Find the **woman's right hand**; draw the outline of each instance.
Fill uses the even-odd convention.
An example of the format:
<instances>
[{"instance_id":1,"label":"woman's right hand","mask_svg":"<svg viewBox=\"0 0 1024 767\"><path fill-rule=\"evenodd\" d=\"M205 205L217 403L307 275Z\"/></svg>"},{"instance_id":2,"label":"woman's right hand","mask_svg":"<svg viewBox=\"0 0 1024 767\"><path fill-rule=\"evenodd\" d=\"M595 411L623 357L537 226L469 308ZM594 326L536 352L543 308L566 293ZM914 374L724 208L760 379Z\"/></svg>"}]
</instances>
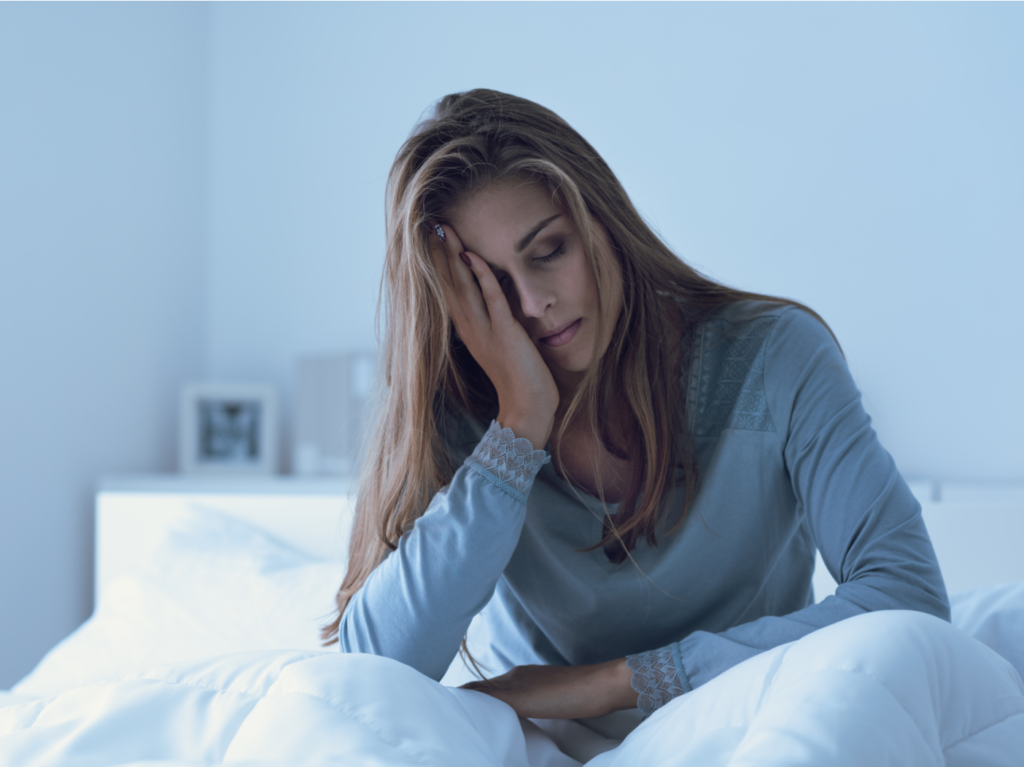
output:
<instances>
[{"instance_id":1,"label":"woman's right hand","mask_svg":"<svg viewBox=\"0 0 1024 767\"><path fill-rule=\"evenodd\" d=\"M435 234L429 238L433 260L442 280L456 332L497 390L499 402L498 422L503 427L511 428L517 437L528 439L536 449L544 449L551 432L559 399L559 393L552 374L526 331L513 315L507 299L491 269L479 256L464 251L460 240L452 228L446 226L444 242Z\"/></svg>"}]
</instances>

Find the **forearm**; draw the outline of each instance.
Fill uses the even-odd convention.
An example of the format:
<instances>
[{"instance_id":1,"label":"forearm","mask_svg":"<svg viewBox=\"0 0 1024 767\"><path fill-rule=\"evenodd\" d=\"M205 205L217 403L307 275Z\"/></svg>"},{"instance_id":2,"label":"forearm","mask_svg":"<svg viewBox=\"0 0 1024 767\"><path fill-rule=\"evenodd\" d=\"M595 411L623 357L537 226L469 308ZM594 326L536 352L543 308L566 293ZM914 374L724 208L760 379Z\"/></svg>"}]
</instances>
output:
<instances>
[{"instance_id":1,"label":"forearm","mask_svg":"<svg viewBox=\"0 0 1024 767\"><path fill-rule=\"evenodd\" d=\"M679 655L689 683L695 688L704 684L735 665L766 650L798 640L816 630L862 613L880 610L913 610L946 618L944 599L925 588L920 588L908 581L905 573L903 578L867 575L839 586L835 594L821 602L785 616L768 616L733 628L721 633L695 632L679 642ZM939 578L936 588L941 589L942 585Z\"/></svg>"},{"instance_id":2,"label":"forearm","mask_svg":"<svg viewBox=\"0 0 1024 767\"><path fill-rule=\"evenodd\" d=\"M576 666L532 665L515 667L507 673L493 679L469 683L462 687L488 694L503 701L513 708L520 717L540 719L578 719L602 716L617 711L635 708L637 704L637 693L630 685L631 673L627 667L625 657L599 664Z\"/></svg>"},{"instance_id":3,"label":"forearm","mask_svg":"<svg viewBox=\"0 0 1024 767\"><path fill-rule=\"evenodd\" d=\"M427 511L399 541L398 548L387 557L353 597L342 617L339 634L341 651L377 654L398 660L437 680L442 676L454 656L472 618L489 599L516 546L525 516L525 499L544 454L527 455L526 462L510 469L505 458L511 443L492 428L465 465L456 472L450 485L436 495Z\"/></svg>"},{"instance_id":4,"label":"forearm","mask_svg":"<svg viewBox=\"0 0 1024 767\"><path fill-rule=\"evenodd\" d=\"M835 596L785 616L766 616L719 633L695 631L677 643L629 657L627 661L632 672L632 685L639 693L638 708L648 715L675 697L705 684L731 668L765 651L800 639L818 629L866 612L896 609L914 610L944 617L944 601L934 588L921 587L908 581L905 573L904 579L873 575L839 586ZM936 587L941 591L941 580Z\"/></svg>"}]
</instances>

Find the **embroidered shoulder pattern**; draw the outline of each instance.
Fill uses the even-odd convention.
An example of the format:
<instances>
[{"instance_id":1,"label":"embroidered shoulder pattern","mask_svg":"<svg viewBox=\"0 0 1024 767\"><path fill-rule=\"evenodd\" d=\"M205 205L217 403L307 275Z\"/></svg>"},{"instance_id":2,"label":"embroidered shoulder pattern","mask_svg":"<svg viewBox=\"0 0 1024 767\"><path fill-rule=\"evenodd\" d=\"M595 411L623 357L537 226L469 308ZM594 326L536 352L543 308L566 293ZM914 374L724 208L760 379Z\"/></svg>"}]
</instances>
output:
<instances>
[{"instance_id":1,"label":"embroidered shoulder pattern","mask_svg":"<svg viewBox=\"0 0 1024 767\"><path fill-rule=\"evenodd\" d=\"M534 450L529 440L516 437L511 428L501 428L497 421L492 421L490 427L477 447L466 461L502 488L521 500L525 500L535 477L543 464L550 462L551 458L544 450Z\"/></svg>"},{"instance_id":2,"label":"embroidered shoulder pattern","mask_svg":"<svg viewBox=\"0 0 1024 767\"><path fill-rule=\"evenodd\" d=\"M697 333L696 342L699 346L695 362L697 378L693 432L695 436L716 436L724 429L736 429L753 431L775 431L764 388L765 350L768 338L777 321L777 317L763 317L738 326L733 323L713 320L707 321Z\"/></svg>"}]
</instances>

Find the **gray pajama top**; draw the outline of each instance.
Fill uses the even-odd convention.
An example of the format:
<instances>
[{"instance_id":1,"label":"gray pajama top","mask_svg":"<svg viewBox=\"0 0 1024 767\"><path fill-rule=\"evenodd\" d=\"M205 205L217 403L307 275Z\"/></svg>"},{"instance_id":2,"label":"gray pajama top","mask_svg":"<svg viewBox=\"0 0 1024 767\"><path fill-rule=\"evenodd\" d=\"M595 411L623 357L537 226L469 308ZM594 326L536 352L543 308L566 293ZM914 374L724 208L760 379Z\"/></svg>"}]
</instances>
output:
<instances>
[{"instance_id":1,"label":"gray pajama top","mask_svg":"<svg viewBox=\"0 0 1024 767\"><path fill-rule=\"evenodd\" d=\"M949 620L948 597L918 503L873 430L844 359L827 329L807 312L786 304L746 301L728 305L694 328L687 376L683 376L687 422L699 468L698 492L680 529L650 547L643 538L624 563L613 564L602 550L578 551L601 540L604 512L599 502L560 479L545 454L500 427L453 416L442 425L457 472L353 598L340 624L340 650L388 656L439 680L452 661L473 617L479 613L491 642L481 658L494 675L521 664L581 665L627 657L645 713L755 655L853 615L880 609L915 609ZM839 586L834 595L815 605L811 586L816 547ZM686 497L680 470L666 520L671 528Z\"/></svg>"}]
</instances>

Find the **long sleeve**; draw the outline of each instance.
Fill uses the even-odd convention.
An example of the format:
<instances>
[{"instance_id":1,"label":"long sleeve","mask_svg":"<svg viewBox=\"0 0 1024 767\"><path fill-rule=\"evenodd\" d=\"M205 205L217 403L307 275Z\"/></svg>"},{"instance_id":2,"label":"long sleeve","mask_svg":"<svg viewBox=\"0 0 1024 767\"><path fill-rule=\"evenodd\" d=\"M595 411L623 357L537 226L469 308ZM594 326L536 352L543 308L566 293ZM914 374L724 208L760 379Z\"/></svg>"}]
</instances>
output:
<instances>
[{"instance_id":1,"label":"long sleeve","mask_svg":"<svg viewBox=\"0 0 1024 767\"><path fill-rule=\"evenodd\" d=\"M839 585L834 596L785 616L766 616L719 633L696 631L669 646L628 657L627 663L633 671L633 685L641 694L640 708L648 714L674 696L700 686L735 665L765 650L796 640L817 629L864 612L887 609L917 610L949 620L949 602L939 568L919 507L890 456L879 443L843 357L826 328L808 313L792 308L781 315L766 346L764 369L765 396L779 437L793 494L825 563Z\"/></svg>"},{"instance_id":2,"label":"long sleeve","mask_svg":"<svg viewBox=\"0 0 1024 767\"><path fill-rule=\"evenodd\" d=\"M525 503L534 479L542 464L550 460L544 451L534 451L528 440L516 438L512 431L493 422L483 439L454 475L451 483L436 494L425 513L399 541L398 546L374 571L352 599L341 619L339 638L341 651L376 654L398 660L439 681L455 655L472 618L488 601L517 544L525 516Z\"/></svg>"}]
</instances>

